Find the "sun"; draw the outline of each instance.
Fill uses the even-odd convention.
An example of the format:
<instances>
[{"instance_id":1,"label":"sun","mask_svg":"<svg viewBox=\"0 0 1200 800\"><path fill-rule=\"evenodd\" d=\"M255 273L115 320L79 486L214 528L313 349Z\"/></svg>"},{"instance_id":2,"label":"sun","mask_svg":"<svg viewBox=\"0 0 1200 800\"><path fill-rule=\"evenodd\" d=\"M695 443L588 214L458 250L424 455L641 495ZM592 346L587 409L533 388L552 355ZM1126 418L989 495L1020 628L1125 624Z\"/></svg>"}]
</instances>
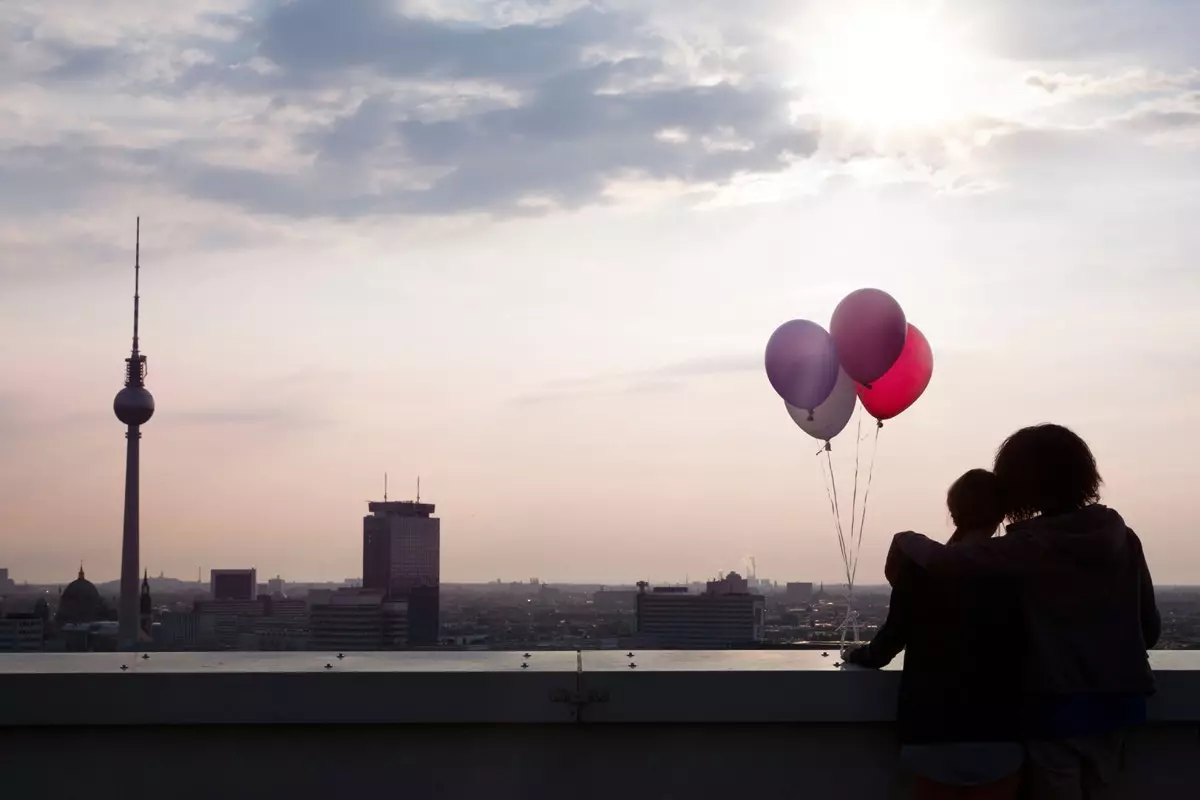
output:
<instances>
[{"instance_id":1,"label":"sun","mask_svg":"<svg viewBox=\"0 0 1200 800\"><path fill-rule=\"evenodd\" d=\"M933 7L918 8L893 1L867 4L853 3L853 8L834 10L808 27L801 50L805 103L821 116L883 131L933 127L962 118L970 112L971 94L966 82L972 66L971 56L956 33Z\"/></svg>"}]
</instances>

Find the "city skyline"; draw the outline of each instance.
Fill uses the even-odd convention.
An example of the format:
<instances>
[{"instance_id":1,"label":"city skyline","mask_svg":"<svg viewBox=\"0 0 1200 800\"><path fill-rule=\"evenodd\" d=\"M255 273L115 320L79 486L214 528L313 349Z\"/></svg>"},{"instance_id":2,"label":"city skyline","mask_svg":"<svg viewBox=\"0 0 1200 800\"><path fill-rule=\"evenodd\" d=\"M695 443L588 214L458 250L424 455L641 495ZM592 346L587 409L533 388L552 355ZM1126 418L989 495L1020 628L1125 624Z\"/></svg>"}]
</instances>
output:
<instances>
[{"instance_id":1,"label":"city skyline","mask_svg":"<svg viewBox=\"0 0 1200 800\"><path fill-rule=\"evenodd\" d=\"M792 427L762 373L762 342L785 319L823 316L848 289L875 285L892 293L931 340L937 368L923 401L882 431L858 580L879 584L888 538L901 529L947 536L944 490L965 469L986 465L1002 438L1023 425L1050 420L1074 427L1095 449L1108 500L1141 536L1157 583L1200 584L1200 552L1190 536L1191 489L1200 478L1191 425L1200 396L1198 272L1200 11L1176 4L1005 3L797 3L637 2L265 2L206 0L183 11L120 0L63 3L14 2L0 11L0 249L0 486L0 560L17 579L44 584L71 577L82 560L96 577L120 573L123 457L111 419L116 357L128 344L129 222L143 215L142 333L160 409L142 446L140 561L153 572L189 576L200 566L254 564L266 573L337 581L361 571L361 504L378 493L383 472L421 478L445 525L440 559L445 583L526 577L611 583L737 570L752 553L772 579L837 580L840 559L812 442ZM854 424L834 445L842 470L852 469Z\"/></svg>"}]
</instances>

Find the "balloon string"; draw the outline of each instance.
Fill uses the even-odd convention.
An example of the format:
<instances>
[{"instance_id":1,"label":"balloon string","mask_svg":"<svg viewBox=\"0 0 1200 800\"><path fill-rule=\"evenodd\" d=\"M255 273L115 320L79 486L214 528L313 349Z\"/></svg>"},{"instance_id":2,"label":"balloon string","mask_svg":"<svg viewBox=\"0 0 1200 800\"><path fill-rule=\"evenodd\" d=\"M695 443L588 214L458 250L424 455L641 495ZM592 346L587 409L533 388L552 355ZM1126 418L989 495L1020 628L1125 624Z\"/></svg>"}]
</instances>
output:
<instances>
[{"instance_id":1,"label":"balloon string","mask_svg":"<svg viewBox=\"0 0 1200 800\"><path fill-rule=\"evenodd\" d=\"M856 575L862 539L870 492L873 481L873 474L878 446L879 433L882 426L878 425L875 429L866 485L864 493L861 517L858 524L858 538L857 547L854 557L854 567L853 574Z\"/></svg>"},{"instance_id":2,"label":"balloon string","mask_svg":"<svg viewBox=\"0 0 1200 800\"><path fill-rule=\"evenodd\" d=\"M832 478L832 466L830 461L830 469L826 470L826 464L820 462L819 457L823 451L819 451L817 454L823 477L823 484L827 494L834 523L834 527L844 565L847 561L847 552L839 515L836 494L836 485ZM831 491L831 483L833 483L833 490Z\"/></svg>"},{"instance_id":3,"label":"balloon string","mask_svg":"<svg viewBox=\"0 0 1200 800\"><path fill-rule=\"evenodd\" d=\"M836 484L836 474L833 468L830 452L826 450L826 458L829 470L830 480L833 490L833 498L835 507L836 527L843 555L844 568L846 572L847 581L850 582L850 565L848 544L842 523L839 496Z\"/></svg>"},{"instance_id":4,"label":"balloon string","mask_svg":"<svg viewBox=\"0 0 1200 800\"><path fill-rule=\"evenodd\" d=\"M857 505L861 442L862 438L861 429L861 411L858 415L856 435L855 460L850 527L851 548L855 543L855 524L857 517ZM851 563L849 568L852 576L856 570L856 557L852 557ZM849 588L851 594L853 591L852 579Z\"/></svg>"},{"instance_id":5,"label":"balloon string","mask_svg":"<svg viewBox=\"0 0 1200 800\"><path fill-rule=\"evenodd\" d=\"M831 512L834 518L835 533L836 533L846 575L849 581L849 553L843 527L841 522L840 507L836 484L836 478L831 461L830 452L825 450L826 462L821 464L822 471L825 478L825 486L830 502Z\"/></svg>"}]
</instances>

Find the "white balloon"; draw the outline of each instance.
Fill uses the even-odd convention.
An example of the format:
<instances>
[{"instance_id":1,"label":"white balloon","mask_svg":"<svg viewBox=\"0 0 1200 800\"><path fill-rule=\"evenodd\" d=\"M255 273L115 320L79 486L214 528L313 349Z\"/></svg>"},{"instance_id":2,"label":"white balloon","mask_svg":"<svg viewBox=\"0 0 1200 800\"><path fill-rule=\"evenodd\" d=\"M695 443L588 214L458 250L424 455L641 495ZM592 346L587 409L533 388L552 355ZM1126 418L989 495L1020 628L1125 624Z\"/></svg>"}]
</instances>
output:
<instances>
[{"instance_id":1,"label":"white balloon","mask_svg":"<svg viewBox=\"0 0 1200 800\"><path fill-rule=\"evenodd\" d=\"M858 398L856 384L843 370L839 369L838 379L832 392L827 399L813 410L810 418L809 411L797 408L785 403L788 413L800 429L818 440L827 441L839 434L847 425L854 412Z\"/></svg>"}]
</instances>

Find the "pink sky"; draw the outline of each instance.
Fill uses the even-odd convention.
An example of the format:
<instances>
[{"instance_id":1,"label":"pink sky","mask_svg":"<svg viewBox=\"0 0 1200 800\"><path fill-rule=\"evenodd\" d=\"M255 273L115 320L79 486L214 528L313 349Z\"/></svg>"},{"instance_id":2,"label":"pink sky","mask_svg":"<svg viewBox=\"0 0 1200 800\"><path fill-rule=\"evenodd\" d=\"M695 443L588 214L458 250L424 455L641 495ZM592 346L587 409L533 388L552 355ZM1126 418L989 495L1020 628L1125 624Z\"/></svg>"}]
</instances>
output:
<instances>
[{"instance_id":1,"label":"pink sky","mask_svg":"<svg viewBox=\"0 0 1200 800\"><path fill-rule=\"evenodd\" d=\"M658 581L708 577L756 557L760 577L835 582L841 567L812 441L794 428L761 371L762 346L779 322L804 316L826 325L838 298L861 285L888 289L931 340L937 366L925 398L882 431L859 580L878 583L889 534L906 528L945 536L944 489L963 469L987 465L998 442L1019 426L1049 420L1073 426L1095 447L1109 500L1141 535L1158 583L1200 583L1191 496L1200 476L1193 442L1200 387L1197 245L1200 121L1190 13L1164 3L1165 30L1147 30L1117 4L1080 28L1079 5L986 4L945 24L971 52L989 107L908 129L889 119L843 121L808 107L804 58L782 67L796 5L756 0L753 27L712 3L610 3L599 17L570 16L570 4L513 4L513 19L473 2L409 4L405 24L362 18L398 42L416 29L430 52L414 63L293 47L296 21L256 4L259 24L114 0L93 18L66 1L44 16L20 1L0 11L0 126L0 428L0 561L18 581L69 581L81 560L96 581L118 575L125 440L110 408L129 348L133 216L143 215L143 346L158 410L143 436L142 564L183 578L214 567L247 566L292 580L340 579L361 573L361 518L388 470L398 498L422 475L423 499L439 505L445 580ZM494 35L533 41L519 65L503 40L495 64L482 57ZM604 93L572 83L598 62L614 74ZM455 38L464 25L484 32L470 49ZM644 63L611 67L617 53L640 53ZM834 443L842 460L854 452L849 435Z\"/></svg>"}]
</instances>

